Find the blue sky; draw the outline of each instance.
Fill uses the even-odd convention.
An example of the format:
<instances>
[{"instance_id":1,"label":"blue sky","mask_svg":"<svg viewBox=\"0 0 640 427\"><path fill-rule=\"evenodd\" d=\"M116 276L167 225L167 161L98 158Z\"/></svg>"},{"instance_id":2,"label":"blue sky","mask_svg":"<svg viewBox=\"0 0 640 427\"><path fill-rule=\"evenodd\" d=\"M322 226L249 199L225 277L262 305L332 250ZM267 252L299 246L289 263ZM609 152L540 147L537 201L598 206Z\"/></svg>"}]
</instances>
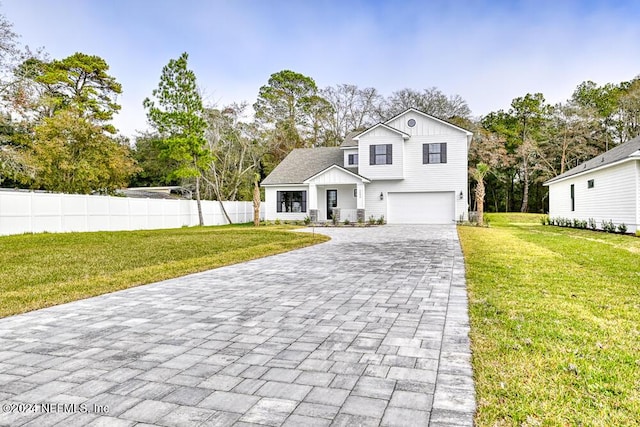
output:
<instances>
[{"instance_id":1,"label":"blue sky","mask_svg":"<svg viewBox=\"0 0 640 427\"><path fill-rule=\"evenodd\" d=\"M122 108L114 123L128 137L147 127L142 102L157 85L163 65L186 50L208 103L222 105L237 101L255 102L259 87L265 84L271 74L287 68L314 78L319 87L347 83L376 88L385 96L401 88L423 89L435 86L447 94L458 94L465 99L476 116L508 107L512 99L530 92L542 92L551 103L565 101L581 81L592 80L600 84L630 80L640 74L640 2L632 0L604 1L515 1L487 0L413 1L229 0L3 0L0 11L12 22L24 45L44 48L51 58L62 58L77 52L99 55L109 63L111 73L123 85Z\"/></svg>"}]
</instances>

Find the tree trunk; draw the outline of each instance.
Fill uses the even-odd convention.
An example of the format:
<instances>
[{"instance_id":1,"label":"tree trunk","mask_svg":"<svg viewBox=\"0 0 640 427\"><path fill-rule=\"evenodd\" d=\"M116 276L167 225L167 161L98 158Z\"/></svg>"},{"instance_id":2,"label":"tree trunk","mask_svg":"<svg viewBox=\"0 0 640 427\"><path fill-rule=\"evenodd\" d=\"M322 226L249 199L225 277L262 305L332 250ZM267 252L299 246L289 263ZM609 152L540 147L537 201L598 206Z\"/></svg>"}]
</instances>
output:
<instances>
[{"instance_id":1,"label":"tree trunk","mask_svg":"<svg viewBox=\"0 0 640 427\"><path fill-rule=\"evenodd\" d=\"M521 207L520 211L524 213L528 212L528 208L529 186L529 180L528 159L524 155L523 166L523 176L524 180L523 185L524 186L523 191L523 198Z\"/></svg>"},{"instance_id":2,"label":"tree trunk","mask_svg":"<svg viewBox=\"0 0 640 427\"><path fill-rule=\"evenodd\" d=\"M485 187L483 179L478 179L475 191L475 199L477 215L477 222L480 226L484 224L483 212L484 214L484 207Z\"/></svg>"},{"instance_id":3,"label":"tree trunk","mask_svg":"<svg viewBox=\"0 0 640 427\"><path fill-rule=\"evenodd\" d=\"M509 190L507 193L507 204L505 208L505 212L510 212L514 211L515 186L515 171L511 171L510 174L510 178L511 180Z\"/></svg>"},{"instance_id":4,"label":"tree trunk","mask_svg":"<svg viewBox=\"0 0 640 427\"><path fill-rule=\"evenodd\" d=\"M257 178L254 182L253 200L254 216L253 223L254 221L254 226L259 226L260 222L260 206L261 202L259 184L258 186L258 182Z\"/></svg>"},{"instance_id":5,"label":"tree trunk","mask_svg":"<svg viewBox=\"0 0 640 427\"><path fill-rule=\"evenodd\" d=\"M227 220L229 224L233 224L233 223L230 217L225 208L222 200L218 197L218 200L219 202L224 215Z\"/></svg>"},{"instance_id":6,"label":"tree trunk","mask_svg":"<svg viewBox=\"0 0 640 427\"><path fill-rule=\"evenodd\" d=\"M219 202L223 213L229 224L233 224L233 221L231 219L224 206L219 188L220 187L216 185L209 180L208 180L205 175L204 179L210 186L216 198Z\"/></svg>"},{"instance_id":7,"label":"tree trunk","mask_svg":"<svg viewBox=\"0 0 640 427\"><path fill-rule=\"evenodd\" d=\"M199 225L202 226L204 225L203 215L202 210L200 192L200 176L196 176L196 189L195 187L197 205L199 221Z\"/></svg>"}]
</instances>

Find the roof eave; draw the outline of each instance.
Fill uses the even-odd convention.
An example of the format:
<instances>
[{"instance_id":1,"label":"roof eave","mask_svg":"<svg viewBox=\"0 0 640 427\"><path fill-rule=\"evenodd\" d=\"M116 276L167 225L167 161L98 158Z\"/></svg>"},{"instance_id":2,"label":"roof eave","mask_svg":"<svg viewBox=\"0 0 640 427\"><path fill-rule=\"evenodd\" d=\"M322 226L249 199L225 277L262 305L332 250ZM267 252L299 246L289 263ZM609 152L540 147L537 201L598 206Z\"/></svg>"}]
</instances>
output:
<instances>
[{"instance_id":1,"label":"roof eave","mask_svg":"<svg viewBox=\"0 0 640 427\"><path fill-rule=\"evenodd\" d=\"M385 124L409 112L414 112L421 115L434 120L440 123L454 128L465 133L468 137L474 134L466 129L465 129L451 123L428 114L412 107L402 112L397 114L384 122Z\"/></svg>"},{"instance_id":2,"label":"roof eave","mask_svg":"<svg viewBox=\"0 0 640 427\"><path fill-rule=\"evenodd\" d=\"M388 130L398 134L402 136L404 140L408 140L410 137L410 135L405 133L386 124L381 122L379 122L362 132L353 137L352 140L357 141L359 141L360 137L364 136L367 133L378 127L382 127Z\"/></svg>"},{"instance_id":3,"label":"roof eave","mask_svg":"<svg viewBox=\"0 0 640 427\"><path fill-rule=\"evenodd\" d=\"M285 186L304 186L307 184L301 183L266 183L268 184L261 183L260 186L263 187L276 187L276 186L280 187Z\"/></svg>"},{"instance_id":4,"label":"roof eave","mask_svg":"<svg viewBox=\"0 0 640 427\"><path fill-rule=\"evenodd\" d=\"M559 176L551 179L543 183L543 186L547 186L573 178L577 177L593 172L602 170L611 167L619 165L623 163L636 160L640 160L640 153L637 157L635 153L632 155L614 162L581 171L575 174L564 176L565 177Z\"/></svg>"},{"instance_id":5,"label":"roof eave","mask_svg":"<svg viewBox=\"0 0 640 427\"><path fill-rule=\"evenodd\" d=\"M303 181L303 184L309 184L311 180L325 173L329 170L333 168L337 168L343 171L356 178L360 179L364 183L370 183L370 180L363 176L350 171L347 169L336 164L334 164L330 166L308 178Z\"/></svg>"}]
</instances>

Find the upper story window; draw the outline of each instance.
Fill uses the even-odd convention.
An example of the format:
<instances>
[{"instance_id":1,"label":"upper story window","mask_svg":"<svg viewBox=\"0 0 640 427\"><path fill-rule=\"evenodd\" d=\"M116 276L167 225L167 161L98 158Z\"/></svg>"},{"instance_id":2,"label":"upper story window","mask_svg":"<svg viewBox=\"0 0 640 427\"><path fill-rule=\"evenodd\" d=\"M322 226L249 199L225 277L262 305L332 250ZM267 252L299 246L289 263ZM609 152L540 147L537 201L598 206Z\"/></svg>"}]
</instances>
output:
<instances>
[{"instance_id":1,"label":"upper story window","mask_svg":"<svg viewBox=\"0 0 640 427\"><path fill-rule=\"evenodd\" d=\"M383 144L379 145L370 145L370 165L377 165L392 164L392 144Z\"/></svg>"},{"instance_id":2,"label":"upper story window","mask_svg":"<svg viewBox=\"0 0 640 427\"><path fill-rule=\"evenodd\" d=\"M430 144L423 144L423 164L428 164L447 163L447 143L432 143Z\"/></svg>"},{"instance_id":3,"label":"upper story window","mask_svg":"<svg viewBox=\"0 0 640 427\"><path fill-rule=\"evenodd\" d=\"M306 191L277 191L277 212L306 212L307 209L306 204Z\"/></svg>"},{"instance_id":4,"label":"upper story window","mask_svg":"<svg viewBox=\"0 0 640 427\"><path fill-rule=\"evenodd\" d=\"M348 165L357 165L358 163L358 154L348 154Z\"/></svg>"}]
</instances>

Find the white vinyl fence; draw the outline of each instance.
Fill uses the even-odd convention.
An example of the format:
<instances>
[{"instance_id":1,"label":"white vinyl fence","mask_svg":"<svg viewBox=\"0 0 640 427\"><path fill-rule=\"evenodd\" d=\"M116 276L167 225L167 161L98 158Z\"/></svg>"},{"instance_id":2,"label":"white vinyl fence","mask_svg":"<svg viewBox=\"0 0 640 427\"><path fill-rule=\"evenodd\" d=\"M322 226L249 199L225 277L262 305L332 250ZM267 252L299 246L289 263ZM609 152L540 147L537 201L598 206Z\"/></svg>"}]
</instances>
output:
<instances>
[{"instance_id":1,"label":"white vinyl fence","mask_svg":"<svg viewBox=\"0 0 640 427\"><path fill-rule=\"evenodd\" d=\"M0 235L46 232L105 231L173 228L198 225L198 215L196 200L179 200L149 199L103 196L13 191L0 191ZM226 210L234 223L244 223L253 221L253 202L223 202ZM202 206L205 225L218 225L227 224L219 202L206 200L202 202ZM264 219L264 203L262 203L260 215Z\"/></svg>"}]
</instances>

